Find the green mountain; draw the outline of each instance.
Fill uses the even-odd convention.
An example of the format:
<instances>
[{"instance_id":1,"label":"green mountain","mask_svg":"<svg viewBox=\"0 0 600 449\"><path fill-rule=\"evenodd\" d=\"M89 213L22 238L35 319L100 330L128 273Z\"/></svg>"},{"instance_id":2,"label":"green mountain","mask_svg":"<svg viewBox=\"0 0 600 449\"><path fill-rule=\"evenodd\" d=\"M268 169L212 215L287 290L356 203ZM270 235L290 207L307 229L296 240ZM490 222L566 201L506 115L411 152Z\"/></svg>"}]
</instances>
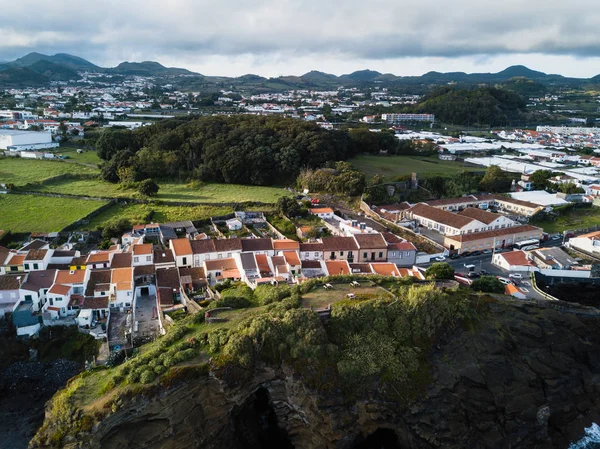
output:
<instances>
[{"instance_id":1,"label":"green mountain","mask_svg":"<svg viewBox=\"0 0 600 449\"><path fill-rule=\"evenodd\" d=\"M77 71L66 66L45 60L40 60L25 68L42 75L52 81L66 81L79 79L80 77Z\"/></svg>"},{"instance_id":2,"label":"green mountain","mask_svg":"<svg viewBox=\"0 0 600 449\"><path fill-rule=\"evenodd\" d=\"M0 71L0 87L9 88L20 88L36 86L41 86L49 84L50 80L45 76L26 67L10 67Z\"/></svg>"},{"instance_id":3,"label":"green mountain","mask_svg":"<svg viewBox=\"0 0 600 449\"><path fill-rule=\"evenodd\" d=\"M108 73L139 76L163 76L186 75L198 75L198 74L182 68L169 68L164 66L157 62L151 61L145 61L140 63L132 62L122 62L116 67L107 70Z\"/></svg>"}]
</instances>

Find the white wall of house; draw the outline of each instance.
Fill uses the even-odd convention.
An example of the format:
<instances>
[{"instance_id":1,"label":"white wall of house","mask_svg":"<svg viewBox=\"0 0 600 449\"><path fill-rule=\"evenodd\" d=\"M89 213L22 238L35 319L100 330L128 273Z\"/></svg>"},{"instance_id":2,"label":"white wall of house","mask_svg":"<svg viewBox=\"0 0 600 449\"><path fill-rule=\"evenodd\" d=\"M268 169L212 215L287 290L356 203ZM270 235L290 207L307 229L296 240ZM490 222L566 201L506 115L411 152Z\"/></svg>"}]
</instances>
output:
<instances>
[{"instance_id":1,"label":"white wall of house","mask_svg":"<svg viewBox=\"0 0 600 449\"><path fill-rule=\"evenodd\" d=\"M302 260L324 260L323 252L321 251L300 251L299 253L301 261Z\"/></svg>"},{"instance_id":2,"label":"white wall of house","mask_svg":"<svg viewBox=\"0 0 600 449\"><path fill-rule=\"evenodd\" d=\"M132 258L132 266L136 267L137 266L141 266L152 265L153 263L153 254L143 254L139 255L133 255Z\"/></svg>"},{"instance_id":3,"label":"white wall of house","mask_svg":"<svg viewBox=\"0 0 600 449\"><path fill-rule=\"evenodd\" d=\"M30 337L38 334L39 331L41 327L40 323L36 323L36 324L28 326L19 327L18 326L16 330L17 336L25 336Z\"/></svg>"},{"instance_id":4,"label":"white wall of house","mask_svg":"<svg viewBox=\"0 0 600 449\"><path fill-rule=\"evenodd\" d=\"M600 257L600 239L596 239L587 237L577 238L579 237L571 237L565 246L571 247L597 257Z\"/></svg>"}]
</instances>

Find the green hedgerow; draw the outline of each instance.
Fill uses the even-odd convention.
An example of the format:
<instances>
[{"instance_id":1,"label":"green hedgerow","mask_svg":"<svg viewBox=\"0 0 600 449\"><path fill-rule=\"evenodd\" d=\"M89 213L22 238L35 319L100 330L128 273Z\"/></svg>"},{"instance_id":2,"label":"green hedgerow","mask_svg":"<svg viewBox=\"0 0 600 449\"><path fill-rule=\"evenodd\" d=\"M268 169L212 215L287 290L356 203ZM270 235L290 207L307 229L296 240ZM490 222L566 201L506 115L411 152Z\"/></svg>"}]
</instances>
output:
<instances>
[{"instance_id":1,"label":"green hedgerow","mask_svg":"<svg viewBox=\"0 0 600 449\"><path fill-rule=\"evenodd\" d=\"M155 375L154 371L150 370L146 370L141 374L140 378L140 382L144 384L146 384L150 383L154 380L155 376Z\"/></svg>"}]
</instances>

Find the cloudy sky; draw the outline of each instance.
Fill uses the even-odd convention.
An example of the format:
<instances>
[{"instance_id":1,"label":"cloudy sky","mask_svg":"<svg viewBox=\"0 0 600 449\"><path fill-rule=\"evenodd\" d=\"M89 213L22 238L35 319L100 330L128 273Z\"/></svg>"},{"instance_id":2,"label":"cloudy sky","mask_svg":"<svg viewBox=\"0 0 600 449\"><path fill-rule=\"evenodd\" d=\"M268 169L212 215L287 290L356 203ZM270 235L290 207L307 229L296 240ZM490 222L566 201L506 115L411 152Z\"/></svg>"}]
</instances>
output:
<instances>
[{"instance_id":1,"label":"cloudy sky","mask_svg":"<svg viewBox=\"0 0 600 449\"><path fill-rule=\"evenodd\" d=\"M366 68L399 75L419 75L431 70L441 71L494 72L515 64L522 64L536 70L578 77L589 77L600 74L600 9L594 0L384 0L373 1L359 0L108 0L83 2L79 0L20 0L3 3L0 27L0 61L9 61L32 51L50 54L62 52L81 56L101 66L113 66L122 61L155 60L167 66L184 67L204 74L236 76L249 73L271 76L305 73L310 70L318 70L339 75Z\"/></svg>"}]
</instances>

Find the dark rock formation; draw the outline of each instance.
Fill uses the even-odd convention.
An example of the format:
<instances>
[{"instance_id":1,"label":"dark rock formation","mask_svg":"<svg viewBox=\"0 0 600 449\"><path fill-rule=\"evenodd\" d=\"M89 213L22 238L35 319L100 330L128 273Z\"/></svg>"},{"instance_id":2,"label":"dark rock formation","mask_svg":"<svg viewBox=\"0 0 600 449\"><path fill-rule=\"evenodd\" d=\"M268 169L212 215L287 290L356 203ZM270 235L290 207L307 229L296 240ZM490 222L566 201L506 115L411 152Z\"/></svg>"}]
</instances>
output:
<instances>
[{"instance_id":1,"label":"dark rock formation","mask_svg":"<svg viewBox=\"0 0 600 449\"><path fill-rule=\"evenodd\" d=\"M413 449L446 448L564 448L583 434L584 428L600 418L600 318L592 308L562 311L530 304L507 302L491 304L489 312L475 330L458 330L438 346L430 356L433 379L425 394L407 407L377 399L367 399L347 404L341 396L321 397L308 390L301 381L290 373L276 372L267 368L256 374L252 382L236 390L228 389L214 377L192 381L151 398L137 397L121 406L94 428L90 434L81 435L67 447L172 449L203 448L317 448L354 449L375 447Z\"/></svg>"}]
</instances>

